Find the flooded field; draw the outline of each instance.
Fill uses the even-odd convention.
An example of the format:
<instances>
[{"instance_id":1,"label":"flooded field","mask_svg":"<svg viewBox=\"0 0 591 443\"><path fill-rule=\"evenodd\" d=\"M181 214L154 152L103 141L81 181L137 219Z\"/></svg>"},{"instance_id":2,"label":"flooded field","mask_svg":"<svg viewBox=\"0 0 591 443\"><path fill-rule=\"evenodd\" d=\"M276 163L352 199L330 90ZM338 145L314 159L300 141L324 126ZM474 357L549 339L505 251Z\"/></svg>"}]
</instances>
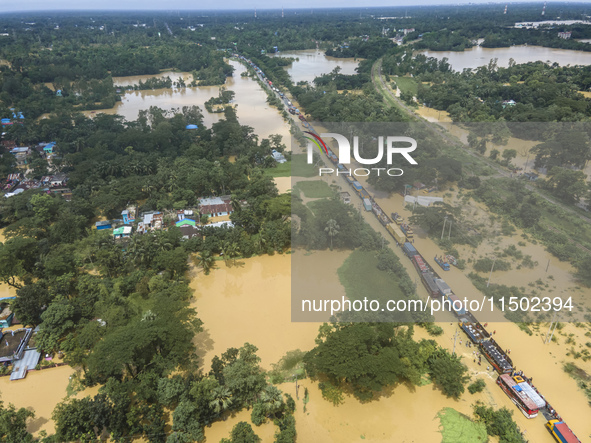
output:
<instances>
[{"instance_id":1,"label":"flooded field","mask_svg":"<svg viewBox=\"0 0 591 443\"><path fill-rule=\"evenodd\" d=\"M323 50L298 50L294 51L281 52L277 54L270 54L273 56L299 58L286 68L294 83L305 81L312 83L315 77L329 73L337 67L341 68L340 73L349 75L356 74L355 70L359 63L359 59L347 58L338 58L326 56Z\"/></svg>"},{"instance_id":2,"label":"flooded field","mask_svg":"<svg viewBox=\"0 0 591 443\"><path fill-rule=\"evenodd\" d=\"M238 261L243 263L238 266L226 267L223 261L216 262L217 268L208 275L204 275L200 269L192 269L191 274L191 286L194 290L194 305L200 318L204 323L204 331L197 336L196 343L204 368L208 370L213 356L222 354L228 347L241 347L246 341L255 345L259 348L258 354L265 369L270 369L287 351L296 349L307 350L312 348L318 332L319 323L291 323L291 255L278 255L272 256L266 255ZM348 254L343 253L332 263L325 259L328 253L317 252L319 263L329 267L336 279L336 271Z\"/></svg>"},{"instance_id":3,"label":"flooded field","mask_svg":"<svg viewBox=\"0 0 591 443\"><path fill-rule=\"evenodd\" d=\"M485 48L478 46L460 52L454 51L420 51L428 57L434 57L440 59L446 58L454 70L460 72L465 68L473 69L487 65L491 59L497 59L497 66L502 67L507 67L511 58L518 64L539 61L554 63L555 62L562 66L571 65L587 65L591 64L591 53L582 51L555 49L537 46L531 46L523 45L521 46L514 46L507 48Z\"/></svg>"},{"instance_id":4,"label":"flooded field","mask_svg":"<svg viewBox=\"0 0 591 443\"><path fill-rule=\"evenodd\" d=\"M56 405L64 399L70 376L75 372L69 365L60 367L28 372L26 379L15 381L10 381L8 376L0 377L0 393L2 401L6 404L11 403L17 408L25 408L35 412L35 419L31 421L28 430L33 433L37 433L43 429L50 434L55 430L51 415Z\"/></svg>"},{"instance_id":5,"label":"flooded field","mask_svg":"<svg viewBox=\"0 0 591 443\"><path fill-rule=\"evenodd\" d=\"M130 91L122 95L122 101L117 103L113 108L93 111L83 111L84 115L91 116L101 113L122 115L128 121L137 120L139 111L149 109L152 105L165 110L179 110L184 106L199 106L204 114L204 124L208 127L223 118L223 113L210 113L205 110L204 103L211 97L218 96L220 87L216 86L201 86L194 87L148 90L140 91ZM274 134L282 134L284 143L288 146L290 136L289 125L285 122L277 109L269 106L266 102L267 96L256 81L250 78L240 76L246 69L242 64L236 61L231 60L227 62L235 68L233 77L228 78L224 87L235 92L235 99L237 114L241 124L253 127L256 135L261 139ZM167 71L156 75L117 77L113 78L115 85L123 86L135 84L153 77L158 78L169 76L175 81L182 77L188 84L192 78L191 73Z\"/></svg>"},{"instance_id":6,"label":"flooded field","mask_svg":"<svg viewBox=\"0 0 591 443\"><path fill-rule=\"evenodd\" d=\"M274 179L275 185L276 185L279 192L280 193L285 193L291 189L292 188L292 184L291 177L275 177Z\"/></svg>"}]
</instances>

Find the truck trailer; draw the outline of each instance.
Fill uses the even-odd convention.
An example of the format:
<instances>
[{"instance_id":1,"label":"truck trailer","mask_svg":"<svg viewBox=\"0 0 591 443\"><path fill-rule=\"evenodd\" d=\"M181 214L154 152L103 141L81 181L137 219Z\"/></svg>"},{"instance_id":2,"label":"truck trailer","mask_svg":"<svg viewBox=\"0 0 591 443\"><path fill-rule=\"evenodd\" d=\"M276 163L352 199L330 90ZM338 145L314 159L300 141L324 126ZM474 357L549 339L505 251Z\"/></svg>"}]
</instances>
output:
<instances>
[{"instance_id":1,"label":"truck trailer","mask_svg":"<svg viewBox=\"0 0 591 443\"><path fill-rule=\"evenodd\" d=\"M581 442L572 431L565 422L555 419L548 421L545 426L551 434L558 442L565 443L581 443Z\"/></svg>"}]
</instances>

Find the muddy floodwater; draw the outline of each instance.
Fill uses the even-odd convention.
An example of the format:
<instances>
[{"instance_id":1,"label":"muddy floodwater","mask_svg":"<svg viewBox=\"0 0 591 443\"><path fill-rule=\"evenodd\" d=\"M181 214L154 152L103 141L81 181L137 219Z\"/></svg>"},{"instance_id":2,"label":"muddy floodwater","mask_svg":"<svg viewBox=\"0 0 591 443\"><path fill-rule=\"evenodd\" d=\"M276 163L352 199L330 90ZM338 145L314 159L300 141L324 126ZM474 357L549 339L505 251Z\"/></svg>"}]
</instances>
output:
<instances>
[{"instance_id":1,"label":"muddy floodwater","mask_svg":"<svg viewBox=\"0 0 591 443\"><path fill-rule=\"evenodd\" d=\"M591 53L587 52L571 50L555 49L537 46L523 46L514 46L507 48L485 48L478 46L467 49L462 52L452 51L420 51L428 57L434 57L438 59L447 58L449 63L455 71L461 72L465 68L474 69L479 67L488 65L489 61L496 58L498 67L508 67L510 58L518 64L539 61L553 63L557 63L562 66L571 65L587 65L591 64Z\"/></svg>"},{"instance_id":2,"label":"muddy floodwater","mask_svg":"<svg viewBox=\"0 0 591 443\"><path fill-rule=\"evenodd\" d=\"M0 392L1 398L5 405L12 403L17 408L25 408L31 410L35 413L35 417L28 425L29 432L36 433L44 429L50 434L55 431L54 423L51 419L52 412L56 405L66 397L66 388L69 382L69 378L75 372L69 365L60 367L41 370L29 371L25 379L16 381L10 381L8 376L0 377Z\"/></svg>"},{"instance_id":3,"label":"muddy floodwater","mask_svg":"<svg viewBox=\"0 0 591 443\"><path fill-rule=\"evenodd\" d=\"M341 68L340 73L349 75L356 74L356 70L360 59L348 58L341 58L329 57L325 55L324 50L298 50L294 51L281 52L271 56L298 58L289 66L286 69L294 83L305 81L312 83L315 77L329 73L337 67Z\"/></svg>"},{"instance_id":4,"label":"muddy floodwater","mask_svg":"<svg viewBox=\"0 0 591 443\"><path fill-rule=\"evenodd\" d=\"M199 86L194 87L131 91L122 94L122 101L117 103L113 108L91 111L83 111L84 115L91 116L101 113L122 115L127 121L137 120L140 110L148 110L152 105L165 110L180 110L185 106L199 106L204 114L204 124L208 127L223 118L223 113L210 113L205 110L204 104L210 97L218 97L220 86ZM241 73L246 72L246 67L237 61L231 60L227 62L235 68L233 76L228 78L224 87L235 92L235 98L233 103L237 104L236 110L239 121L243 125L251 126L259 139L266 138L273 134L279 134L283 136L283 141L289 150L289 125L285 122L277 109L266 104L267 95L256 81L248 77L241 77ZM161 78L169 76L174 83L180 78L184 79L187 84L192 81L191 73L166 71L156 75L149 75L122 77L113 77L114 84L118 86L125 86L138 84L140 80L144 82L150 78Z\"/></svg>"},{"instance_id":5,"label":"muddy floodwater","mask_svg":"<svg viewBox=\"0 0 591 443\"><path fill-rule=\"evenodd\" d=\"M312 348L318 332L319 323L291 323L291 255L277 255L273 256L265 255L238 261L238 265L229 267L222 261L216 262L217 269L206 275L197 267L191 270L191 286L194 290L193 306L197 309L198 316L204 323L204 331L196 337L196 345L204 368L208 371L213 357L224 352L230 347L241 347L246 341L259 347L258 355L262 360L261 364L267 370L288 351L296 349L307 350ZM333 261L331 268L336 279L336 271L348 254L344 253L338 259ZM323 261L322 253L318 253L319 264Z\"/></svg>"}]
</instances>

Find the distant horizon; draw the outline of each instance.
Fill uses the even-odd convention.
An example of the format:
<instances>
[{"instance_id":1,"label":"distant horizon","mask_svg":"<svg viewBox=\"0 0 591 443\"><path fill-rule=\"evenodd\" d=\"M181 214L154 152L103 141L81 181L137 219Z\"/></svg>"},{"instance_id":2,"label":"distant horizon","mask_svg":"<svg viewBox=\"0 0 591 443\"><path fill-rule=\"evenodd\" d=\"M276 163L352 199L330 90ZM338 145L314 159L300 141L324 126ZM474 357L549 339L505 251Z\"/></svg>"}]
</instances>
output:
<instances>
[{"instance_id":1,"label":"distant horizon","mask_svg":"<svg viewBox=\"0 0 591 443\"><path fill-rule=\"evenodd\" d=\"M162 2L151 0L135 0L123 2L108 0L101 2L101 7L96 7L97 2L89 2L89 7L81 6L81 2L70 0L59 0L51 2L54 6L48 8L48 2L36 0L21 0L16 4L5 4L0 14L27 12L47 13L84 12L155 12L166 11L207 12L250 11L256 9L262 11L284 10L289 11L335 9L355 9L394 8L432 6L482 6L494 4L544 4L543 0L536 1L526 0L522 1L478 0L443 1L439 0L416 0L407 4L391 4L393 0L375 0L371 6L361 5L350 0L301 0L297 7L281 6L276 0L254 0L245 7L245 2L238 0L230 0L225 3L226 6L215 8L196 8L187 1L180 0L175 7L171 8L169 4L162 6ZM587 4L591 5L591 0L574 0L570 1L548 1L547 4Z\"/></svg>"}]
</instances>

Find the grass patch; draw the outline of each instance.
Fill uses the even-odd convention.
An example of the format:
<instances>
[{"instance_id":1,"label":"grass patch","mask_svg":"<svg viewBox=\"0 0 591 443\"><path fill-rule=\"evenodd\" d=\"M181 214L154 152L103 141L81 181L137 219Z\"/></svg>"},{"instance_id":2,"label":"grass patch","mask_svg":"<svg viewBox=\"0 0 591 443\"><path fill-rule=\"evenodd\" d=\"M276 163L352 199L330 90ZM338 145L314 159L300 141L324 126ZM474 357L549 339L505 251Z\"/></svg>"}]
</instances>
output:
<instances>
[{"instance_id":1,"label":"grass patch","mask_svg":"<svg viewBox=\"0 0 591 443\"><path fill-rule=\"evenodd\" d=\"M375 252L355 250L349 256L338 270L339 280L345 289L347 297L352 300L361 299L368 296L368 299L378 299L382 296L394 300L405 298L401 290L398 285L398 279L391 273L385 271L381 271L377 268L378 262Z\"/></svg>"},{"instance_id":2,"label":"grass patch","mask_svg":"<svg viewBox=\"0 0 591 443\"><path fill-rule=\"evenodd\" d=\"M263 171L265 175L271 177L288 177L292 175L292 161L288 161L284 163L279 163L273 168L267 168Z\"/></svg>"},{"instance_id":3,"label":"grass patch","mask_svg":"<svg viewBox=\"0 0 591 443\"><path fill-rule=\"evenodd\" d=\"M310 198L328 198L332 196L334 192L324 181L317 180L315 181L307 181L299 182L294 186L294 190L301 191L305 197Z\"/></svg>"},{"instance_id":4,"label":"grass patch","mask_svg":"<svg viewBox=\"0 0 591 443\"><path fill-rule=\"evenodd\" d=\"M394 80L396 85L402 93L409 93L416 97L418 90L418 86L416 80L412 78L408 77L395 77Z\"/></svg>"},{"instance_id":5,"label":"grass patch","mask_svg":"<svg viewBox=\"0 0 591 443\"><path fill-rule=\"evenodd\" d=\"M307 163L307 154L293 154L291 158L291 162L286 162L291 164L291 175L295 177L312 177L318 175L318 169L313 165Z\"/></svg>"},{"instance_id":6,"label":"grass patch","mask_svg":"<svg viewBox=\"0 0 591 443\"><path fill-rule=\"evenodd\" d=\"M485 425L471 420L466 416L451 408L445 408L438 413L438 417L441 425L442 443L463 443L486 442L488 437Z\"/></svg>"}]
</instances>

